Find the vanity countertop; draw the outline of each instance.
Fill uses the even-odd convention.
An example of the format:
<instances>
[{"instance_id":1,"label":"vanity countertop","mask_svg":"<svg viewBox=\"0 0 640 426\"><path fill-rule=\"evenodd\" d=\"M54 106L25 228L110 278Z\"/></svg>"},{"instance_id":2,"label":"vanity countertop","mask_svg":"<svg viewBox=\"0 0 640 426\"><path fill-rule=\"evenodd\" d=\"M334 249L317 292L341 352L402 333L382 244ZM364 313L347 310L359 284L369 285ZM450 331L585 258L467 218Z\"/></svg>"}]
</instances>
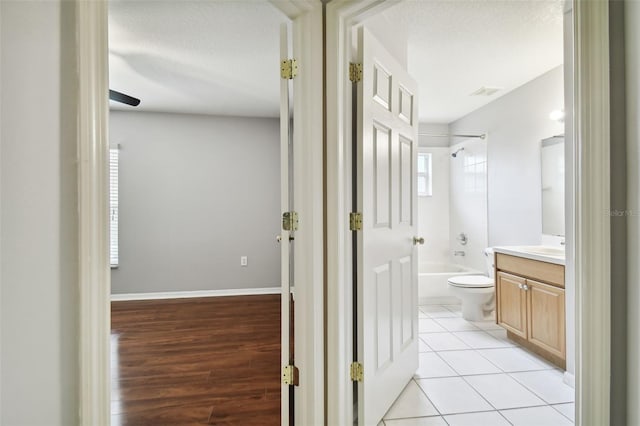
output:
<instances>
[{"instance_id":1,"label":"vanity countertop","mask_svg":"<svg viewBox=\"0 0 640 426\"><path fill-rule=\"evenodd\" d=\"M557 264L561 265L565 265L565 253L563 247L543 246L502 246L493 248L495 252L545 262Z\"/></svg>"}]
</instances>

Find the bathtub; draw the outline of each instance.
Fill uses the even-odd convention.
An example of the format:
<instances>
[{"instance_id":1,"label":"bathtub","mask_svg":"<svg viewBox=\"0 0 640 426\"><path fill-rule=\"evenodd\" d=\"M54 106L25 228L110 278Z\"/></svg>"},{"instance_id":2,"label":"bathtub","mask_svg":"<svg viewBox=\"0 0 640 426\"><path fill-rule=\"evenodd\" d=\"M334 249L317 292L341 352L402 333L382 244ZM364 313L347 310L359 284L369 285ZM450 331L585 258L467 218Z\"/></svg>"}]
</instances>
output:
<instances>
[{"instance_id":1,"label":"bathtub","mask_svg":"<svg viewBox=\"0 0 640 426\"><path fill-rule=\"evenodd\" d=\"M450 293L447 281L450 277L462 275L485 275L480 271L468 268L462 265L441 263L421 263L419 266L418 283L419 304L455 304L460 302L457 298Z\"/></svg>"}]
</instances>

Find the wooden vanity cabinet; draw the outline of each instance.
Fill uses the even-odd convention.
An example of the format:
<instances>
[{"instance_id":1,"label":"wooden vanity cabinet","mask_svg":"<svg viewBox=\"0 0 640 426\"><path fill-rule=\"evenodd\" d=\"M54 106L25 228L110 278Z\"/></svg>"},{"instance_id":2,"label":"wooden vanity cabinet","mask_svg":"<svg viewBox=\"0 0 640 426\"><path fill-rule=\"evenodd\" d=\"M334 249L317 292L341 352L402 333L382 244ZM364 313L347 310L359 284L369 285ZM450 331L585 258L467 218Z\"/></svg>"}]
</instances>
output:
<instances>
[{"instance_id":1,"label":"wooden vanity cabinet","mask_svg":"<svg viewBox=\"0 0 640 426\"><path fill-rule=\"evenodd\" d=\"M496 253L496 323L506 329L509 338L537 353L562 368L566 365L565 308L564 266L500 253Z\"/></svg>"},{"instance_id":2,"label":"wooden vanity cabinet","mask_svg":"<svg viewBox=\"0 0 640 426\"><path fill-rule=\"evenodd\" d=\"M497 323L509 331L523 338L527 339L527 301L526 294L522 289L524 284L526 284L526 279L502 272L498 272L496 281L497 309Z\"/></svg>"}]
</instances>

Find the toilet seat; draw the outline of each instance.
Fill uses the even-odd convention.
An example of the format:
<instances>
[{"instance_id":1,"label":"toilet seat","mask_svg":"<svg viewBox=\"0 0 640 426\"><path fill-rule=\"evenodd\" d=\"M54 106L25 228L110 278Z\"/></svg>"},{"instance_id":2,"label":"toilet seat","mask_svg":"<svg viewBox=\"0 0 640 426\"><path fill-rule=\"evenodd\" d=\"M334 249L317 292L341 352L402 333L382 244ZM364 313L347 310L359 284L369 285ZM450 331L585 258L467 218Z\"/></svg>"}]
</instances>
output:
<instances>
[{"instance_id":1,"label":"toilet seat","mask_svg":"<svg viewBox=\"0 0 640 426\"><path fill-rule=\"evenodd\" d=\"M480 275L459 275L448 279L448 283L454 287L469 288L489 288L494 286L494 280L486 276Z\"/></svg>"}]
</instances>

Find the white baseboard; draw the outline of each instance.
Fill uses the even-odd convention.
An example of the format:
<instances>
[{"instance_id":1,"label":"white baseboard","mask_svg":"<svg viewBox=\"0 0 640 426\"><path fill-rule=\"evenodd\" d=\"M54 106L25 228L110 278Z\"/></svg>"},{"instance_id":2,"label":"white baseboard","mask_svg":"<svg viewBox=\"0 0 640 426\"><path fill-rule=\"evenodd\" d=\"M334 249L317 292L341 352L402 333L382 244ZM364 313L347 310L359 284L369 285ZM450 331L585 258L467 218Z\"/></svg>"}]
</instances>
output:
<instances>
[{"instance_id":1,"label":"white baseboard","mask_svg":"<svg viewBox=\"0 0 640 426\"><path fill-rule=\"evenodd\" d=\"M153 300L168 299L194 298L209 297L239 296L252 295L280 294L281 287L268 287L264 288L233 289L219 290L182 291L172 292L133 293L123 294L111 294L111 301Z\"/></svg>"},{"instance_id":2,"label":"white baseboard","mask_svg":"<svg viewBox=\"0 0 640 426\"><path fill-rule=\"evenodd\" d=\"M565 372L563 376L563 382L571 387L575 389L575 375L566 371Z\"/></svg>"}]
</instances>

